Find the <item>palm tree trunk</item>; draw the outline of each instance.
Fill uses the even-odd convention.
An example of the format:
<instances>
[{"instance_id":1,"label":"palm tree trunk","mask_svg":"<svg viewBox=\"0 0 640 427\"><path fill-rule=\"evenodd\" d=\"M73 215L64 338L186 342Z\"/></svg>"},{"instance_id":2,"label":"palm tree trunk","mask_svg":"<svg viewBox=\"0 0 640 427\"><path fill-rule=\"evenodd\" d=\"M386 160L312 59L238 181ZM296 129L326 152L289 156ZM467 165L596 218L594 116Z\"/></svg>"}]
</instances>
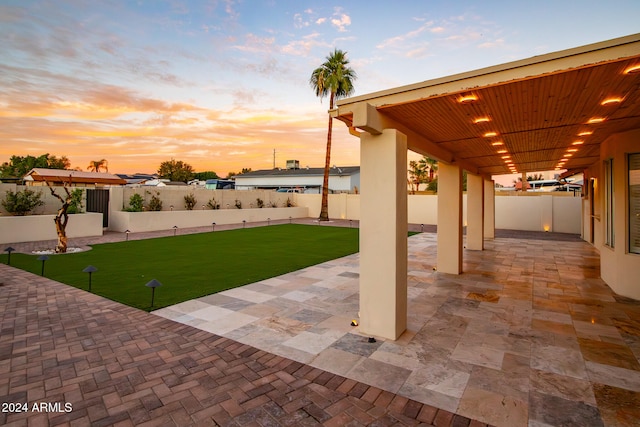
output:
<instances>
[{"instance_id":1,"label":"palm tree trunk","mask_svg":"<svg viewBox=\"0 0 640 427\"><path fill-rule=\"evenodd\" d=\"M329 113L328 125L328 129L326 151L324 174L323 179L321 209L319 219L319 221L329 221L328 210L328 187L329 183L330 161L331 152L332 132L332 118ZM334 106L334 93L332 92L330 96L330 110L332 110Z\"/></svg>"}]
</instances>

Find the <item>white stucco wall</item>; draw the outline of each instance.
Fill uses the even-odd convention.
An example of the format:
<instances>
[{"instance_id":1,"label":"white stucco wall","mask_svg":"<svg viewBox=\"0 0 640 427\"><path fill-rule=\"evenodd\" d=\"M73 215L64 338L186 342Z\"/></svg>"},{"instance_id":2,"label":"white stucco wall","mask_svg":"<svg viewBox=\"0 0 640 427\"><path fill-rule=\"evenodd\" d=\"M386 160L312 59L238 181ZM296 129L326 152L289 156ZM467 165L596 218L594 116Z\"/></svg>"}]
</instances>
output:
<instances>
[{"instance_id":1,"label":"white stucco wall","mask_svg":"<svg viewBox=\"0 0 640 427\"><path fill-rule=\"evenodd\" d=\"M252 222L267 221L267 218L278 220L293 218L308 218L308 211L307 207L291 207L289 208L236 209L206 210L180 211L138 212L131 212L119 211L111 212L110 223L110 230L121 232L128 230L132 232L141 232L163 230L169 230L176 226L180 228L211 226L213 222L217 224L237 224L243 221Z\"/></svg>"},{"instance_id":2,"label":"white stucco wall","mask_svg":"<svg viewBox=\"0 0 640 427\"><path fill-rule=\"evenodd\" d=\"M536 195L534 196L500 196L495 198L495 228L531 231L545 231L546 226L550 232L581 234L581 197L554 196L548 195ZM415 224L437 224L437 195L408 195L408 222ZM338 195L329 195L329 218L360 220L359 202L359 195ZM321 195L295 194L295 201L297 206L306 206L309 210L309 216L313 218L319 216L321 199ZM463 224L466 225L467 206L466 193L463 197Z\"/></svg>"},{"instance_id":3,"label":"white stucco wall","mask_svg":"<svg viewBox=\"0 0 640 427\"><path fill-rule=\"evenodd\" d=\"M7 243L15 243L57 239L57 235L54 223L54 215L29 215L27 216L0 216L0 244ZM70 215L66 230L67 237L72 238L80 237L99 236L103 235L102 218L102 214L96 213L86 213Z\"/></svg>"}]
</instances>

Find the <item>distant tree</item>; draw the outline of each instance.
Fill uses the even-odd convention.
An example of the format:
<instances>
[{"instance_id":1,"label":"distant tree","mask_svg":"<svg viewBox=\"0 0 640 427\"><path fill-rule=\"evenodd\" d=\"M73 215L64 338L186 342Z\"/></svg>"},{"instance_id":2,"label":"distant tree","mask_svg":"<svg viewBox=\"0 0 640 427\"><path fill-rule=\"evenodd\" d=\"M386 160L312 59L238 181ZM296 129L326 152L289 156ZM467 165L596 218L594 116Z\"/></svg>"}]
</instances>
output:
<instances>
[{"instance_id":1,"label":"distant tree","mask_svg":"<svg viewBox=\"0 0 640 427\"><path fill-rule=\"evenodd\" d=\"M333 110L335 100L351 95L354 90L353 82L356 78L356 72L348 66L350 61L346 58L346 52L334 48L334 52L330 53L323 64L312 72L309 82L317 97L322 98L329 96L329 110ZM332 133L332 118L329 114L328 123L328 128L322 192L321 207L319 221L328 221L328 191L330 164Z\"/></svg>"},{"instance_id":2,"label":"distant tree","mask_svg":"<svg viewBox=\"0 0 640 427\"><path fill-rule=\"evenodd\" d=\"M428 170L429 175L428 177L428 181L432 181L438 169L438 161L427 156L423 156L423 158L419 160L420 165L427 170Z\"/></svg>"},{"instance_id":3,"label":"distant tree","mask_svg":"<svg viewBox=\"0 0 640 427\"><path fill-rule=\"evenodd\" d=\"M419 190L419 184L428 182L428 174L427 170L424 165L417 161L413 160L409 162L409 167L408 171L409 175L409 183L412 194Z\"/></svg>"},{"instance_id":4,"label":"distant tree","mask_svg":"<svg viewBox=\"0 0 640 427\"><path fill-rule=\"evenodd\" d=\"M205 181L209 179L218 179L219 177L216 172L212 171L206 171L202 172L198 172L194 174L194 179L199 179L197 180Z\"/></svg>"},{"instance_id":5,"label":"distant tree","mask_svg":"<svg viewBox=\"0 0 640 427\"><path fill-rule=\"evenodd\" d=\"M231 179L236 176L239 175L247 173L252 172L252 168L241 168L243 169L239 172L229 172L227 175L227 179Z\"/></svg>"},{"instance_id":6,"label":"distant tree","mask_svg":"<svg viewBox=\"0 0 640 427\"><path fill-rule=\"evenodd\" d=\"M187 182L193 178L194 174L193 167L190 165L182 161L177 161L172 159L169 161L162 162L158 170L158 174L161 178L168 179L171 181L176 181Z\"/></svg>"},{"instance_id":7,"label":"distant tree","mask_svg":"<svg viewBox=\"0 0 640 427\"><path fill-rule=\"evenodd\" d=\"M47 153L40 156L36 157L30 155L26 156L19 156L15 155L11 156L9 162L4 162L0 167L0 177L22 177L28 173L31 169L36 168L63 169L70 169L70 162L66 156L56 157Z\"/></svg>"},{"instance_id":8,"label":"distant tree","mask_svg":"<svg viewBox=\"0 0 640 427\"><path fill-rule=\"evenodd\" d=\"M539 174L529 175L527 177L527 181L531 181L542 180L544 179L542 174L541 173L537 173Z\"/></svg>"},{"instance_id":9,"label":"distant tree","mask_svg":"<svg viewBox=\"0 0 640 427\"><path fill-rule=\"evenodd\" d=\"M89 165L86 169L94 172L100 172L100 170L105 170L105 172L108 172L108 162L106 159L102 159L97 161L96 160L90 161Z\"/></svg>"}]
</instances>

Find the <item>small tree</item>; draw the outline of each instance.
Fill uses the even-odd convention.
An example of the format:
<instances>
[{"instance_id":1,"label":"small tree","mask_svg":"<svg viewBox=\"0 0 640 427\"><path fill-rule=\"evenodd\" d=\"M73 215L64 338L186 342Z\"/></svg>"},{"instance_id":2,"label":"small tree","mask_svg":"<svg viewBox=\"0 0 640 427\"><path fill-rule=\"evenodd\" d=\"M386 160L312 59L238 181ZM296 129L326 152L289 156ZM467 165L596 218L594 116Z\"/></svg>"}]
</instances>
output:
<instances>
[{"instance_id":1,"label":"small tree","mask_svg":"<svg viewBox=\"0 0 640 427\"><path fill-rule=\"evenodd\" d=\"M197 199L196 199L194 194L192 193L184 196L184 200L185 208L188 210L193 210L193 209L197 203Z\"/></svg>"},{"instance_id":2,"label":"small tree","mask_svg":"<svg viewBox=\"0 0 640 427\"><path fill-rule=\"evenodd\" d=\"M238 209L242 209L242 204L240 200L236 199L235 202L235 207Z\"/></svg>"},{"instance_id":3,"label":"small tree","mask_svg":"<svg viewBox=\"0 0 640 427\"><path fill-rule=\"evenodd\" d=\"M66 197L59 196L48 181L45 181L50 190L51 194L59 200L62 204L58 210L54 218L58 240L55 250L56 253L66 253L68 240L66 234L66 227L68 223L69 215L68 209L74 202L74 197L68 187L71 185L71 176L69 176L69 183L64 183L63 188L66 194ZM81 197L81 191L80 193L80 199Z\"/></svg>"},{"instance_id":4,"label":"small tree","mask_svg":"<svg viewBox=\"0 0 640 427\"><path fill-rule=\"evenodd\" d=\"M160 193L158 192L157 191L155 195L152 194L151 199L148 205L149 210L152 211L161 211L162 209L163 204L160 198L159 197ZM147 194L151 194L151 193L147 191Z\"/></svg>"},{"instance_id":5,"label":"small tree","mask_svg":"<svg viewBox=\"0 0 640 427\"><path fill-rule=\"evenodd\" d=\"M26 190L14 192L10 190L6 192L5 198L2 202L2 205L6 210L9 213L16 216L23 216L29 214L35 208L44 204L45 203L41 200L42 192L37 193L28 189L24 189Z\"/></svg>"},{"instance_id":6,"label":"small tree","mask_svg":"<svg viewBox=\"0 0 640 427\"><path fill-rule=\"evenodd\" d=\"M141 195L136 193L130 197L129 202L129 207L125 209L126 211L131 212L142 212L143 210L144 205L144 201Z\"/></svg>"},{"instance_id":7,"label":"small tree","mask_svg":"<svg viewBox=\"0 0 640 427\"><path fill-rule=\"evenodd\" d=\"M263 208L264 206L264 202L261 198L257 198L256 201L256 206L259 208Z\"/></svg>"},{"instance_id":8,"label":"small tree","mask_svg":"<svg viewBox=\"0 0 640 427\"><path fill-rule=\"evenodd\" d=\"M67 211L70 214L82 213L82 204L83 190L78 188L71 192L71 197L72 199Z\"/></svg>"}]
</instances>

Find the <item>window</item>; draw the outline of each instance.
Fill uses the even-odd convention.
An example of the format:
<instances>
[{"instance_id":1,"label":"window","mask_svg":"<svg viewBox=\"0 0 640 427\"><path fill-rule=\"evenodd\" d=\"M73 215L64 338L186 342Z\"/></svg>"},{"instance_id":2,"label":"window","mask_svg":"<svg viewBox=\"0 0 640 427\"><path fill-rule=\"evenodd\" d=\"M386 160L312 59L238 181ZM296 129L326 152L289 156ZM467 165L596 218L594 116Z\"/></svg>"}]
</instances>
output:
<instances>
[{"instance_id":1,"label":"window","mask_svg":"<svg viewBox=\"0 0 640 427\"><path fill-rule=\"evenodd\" d=\"M629 252L633 253L640 254L640 153L630 154L628 158L629 172L628 170L629 200Z\"/></svg>"},{"instance_id":2,"label":"window","mask_svg":"<svg viewBox=\"0 0 640 427\"><path fill-rule=\"evenodd\" d=\"M605 208L605 244L613 248L615 245L614 218L614 198L613 165L613 159L609 159L604 162L604 186Z\"/></svg>"}]
</instances>

